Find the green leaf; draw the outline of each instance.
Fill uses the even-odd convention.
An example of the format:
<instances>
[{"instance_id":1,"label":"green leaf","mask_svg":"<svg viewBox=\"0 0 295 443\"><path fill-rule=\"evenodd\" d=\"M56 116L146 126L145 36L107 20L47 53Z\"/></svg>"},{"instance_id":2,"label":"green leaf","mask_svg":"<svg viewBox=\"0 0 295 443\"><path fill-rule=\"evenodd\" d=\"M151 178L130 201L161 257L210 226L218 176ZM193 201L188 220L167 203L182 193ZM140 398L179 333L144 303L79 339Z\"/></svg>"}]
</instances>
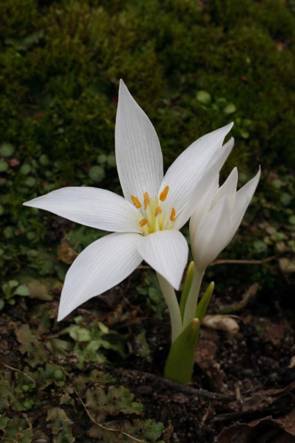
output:
<instances>
[{"instance_id":1,"label":"green leaf","mask_svg":"<svg viewBox=\"0 0 295 443\"><path fill-rule=\"evenodd\" d=\"M89 171L89 175L92 180L96 182L100 182L105 176L105 174L104 169L100 166L96 165L98 166L95 166L91 167Z\"/></svg>"},{"instance_id":2,"label":"green leaf","mask_svg":"<svg viewBox=\"0 0 295 443\"><path fill-rule=\"evenodd\" d=\"M46 421L50 423L52 432L55 437L54 442L63 443L70 443L74 441L74 438L72 432L72 422L71 420L63 409L59 407L55 407L48 410L47 417Z\"/></svg>"},{"instance_id":3,"label":"green leaf","mask_svg":"<svg viewBox=\"0 0 295 443\"><path fill-rule=\"evenodd\" d=\"M19 170L21 174L26 175L27 175L31 172L32 168L31 167L28 163L24 163L20 168L20 170Z\"/></svg>"},{"instance_id":4,"label":"green leaf","mask_svg":"<svg viewBox=\"0 0 295 443\"><path fill-rule=\"evenodd\" d=\"M8 167L8 165L6 161L2 160L0 160L0 172L4 172L7 171Z\"/></svg>"},{"instance_id":5,"label":"green leaf","mask_svg":"<svg viewBox=\"0 0 295 443\"><path fill-rule=\"evenodd\" d=\"M91 339L91 335L89 330L83 327L77 326L79 325L75 325L68 328L67 327L67 331L72 339L78 342L89 342Z\"/></svg>"},{"instance_id":6,"label":"green leaf","mask_svg":"<svg viewBox=\"0 0 295 443\"><path fill-rule=\"evenodd\" d=\"M235 105L232 103L228 104L224 109L223 112L226 114L231 114L235 112L237 111L235 110L237 110Z\"/></svg>"},{"instance_id":7,"label":"green leaf","mask_svg":"<svg viewBox=\"0 0 295 443\"><path fill-rule=\"evenodd\" d=\"M36 183L36 179L33 177L29 177L25 180L25 184L30 187L33 187Z\"/></svg>"},{"instance_id":8,"label":"green leaf","mask_svg":"<svg viewBox=\"0 0 295 443\"><path fill-rule=\"evenodd\" d=\"M249 132L244 129L241 129L240 132L241 137L245 139L249 138L250 135Z\"/></svg>"},{"instance_id":9,"label":"green leaf","mask_svg":"<svg viewBox=\"0 0 295 443\"><path fill-rule=\"evenodd\" d=\"M209 104L211 101L211 96L207 91L201 90L197 92L196 97L199 102L203 104Z\"/></svg>"},{"instance_id":10,"label":"green leaf","mask_svg":"<svg viewBox=\"0 0 295 443\"><path fill-rule=\"evenodd\" d=\"M45 155L47 154L43 154L39 157L39 161L42 166L46 166L49 165L49 160L47 156Z\"/></svg>"},{"instance_id":11,"label":"green leaf","mask_svg":"<svg viewBox=\"0 0 295 443\"><path fill-rule=\"evenodd\" d=\"M165 377L179 383L185 384L191 382L194 362L194 350L198 340L199 336L200 323L199 319L195 318L191 322L176 339L172 344L166 361L164 373Z\"/></svg>"},{"instance_id":12,"label":"green leaf","mask_svg":"<svg viewBox=\"0 0 295 443\"><path fill-rule=\"evenodd\" d=\"M214 288L214 282L211 282L208 286L203 296L197 306L196 312L196 316L202 323L202 321L206 314L213 294Z\"/></svg>"},{"instance_id":13,"label":"green leaf","mask_svg":"<svg viewBox=\"0 0 295 443\"><path fill-rule=\"evenodd\" d=\"M188 267L186 272L185 279L182 291L180 302L180 307L181 317L183 318L186 303L187 299L191 286L194 274L194 268L195 270L194 261L191 261Z\"/></svg>"},{"instance_id":14,"label":"green leaf","mask_svg":"<svg viewBox=\"0 0 295 443\"><path fill-rule=\"evenodd\" d=\"M10 157L14 152L14 148L11 144L7 143L3 143L0 147L0 155L4 157Z\"/></svg>"},{"instance_id":15,"label":"green leaf","mask_svg":"<svg viewBox=\"0 0 295 443\"><path fill-rule=\"evenodd\" d=\"M14 292L15 295L23 296L27 296L30 295L30 292L27 286L23 284L21 285L19 285Z\"/></svg>"}]
</instances>

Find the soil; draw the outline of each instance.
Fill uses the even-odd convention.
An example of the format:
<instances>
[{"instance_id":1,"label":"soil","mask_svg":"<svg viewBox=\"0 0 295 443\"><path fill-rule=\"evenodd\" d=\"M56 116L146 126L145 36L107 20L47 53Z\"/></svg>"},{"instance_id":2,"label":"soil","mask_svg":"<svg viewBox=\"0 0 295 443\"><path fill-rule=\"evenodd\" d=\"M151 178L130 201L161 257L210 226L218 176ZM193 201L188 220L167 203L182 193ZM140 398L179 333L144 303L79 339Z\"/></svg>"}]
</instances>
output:
<instances>
[{"instance_id":1,"label":"soil","mask_svg":"<svg viewBox=\"0 0 295 443\"><path fill-rule=\"evenodd\" d=\"M126 386L144 406L144 417L165 423L165 430L162 438L164 442L187 443L295 443L295 337L294 300L290 282L271 295L261 290L244 306L237 307L237 302L241 297L232 291L216 296L210 309L211 314L218 313L231 305L235 311L231 314L238 326L238 331L230 332L203 327L199 344L195 357L195 367L192 385L183 386L162 378L163 365L169 348L169 318L158 319L138 304L138 300L131 290L135 283L128 281L119 288L115 288L106 295L91 300L76 312L89 319L96 317L118 331L128 332L130 351L125 359L118 359L109 369L121 385ZM18 320L24 321L26 315L29 323L29 311L15 306L8 312L7 323L4 317L0 323L2 339L1 348L7 364L16 367L21 367L22 356L16 348L17 344L10 332ZM136 352L136 337L144 328L150 351L150 359L145 359ZM38 416L46 413L38 410L30 414L33 422L46 419ZM54 300L52 307L53 318L58 305ZM76 442L91 441L82 438L76 434ZM73 417L76 412L69 410ZM243 293L250 289L245 287Z\"/></svg>"},{"instance_id":2,"label":"soil","mask_svg":"<svg viewBox=\"0 0 295 443\"><path fill-rule=\"evenodd\" d=\"M196 363L192 385L184 386L163 379L161 373L168 350L167 341L168 332L166 323L148 320L146 327L149 344L152 350L152 364L144 366L142 359L131 358L125 364L125 369L119 368L116 372L122 382L131 389L144 404L147 415L165 423L167 427L165 441L180 442L217 443L284 443L295 442L295 335L294 300L291 287L286 285L283 295L274 293L272 297L262 291L246 306L233 317L239 325L239 331L235 334L203 328L195 359ZM211 306L211 312L219 312L221 304L230 305L237 302L237 295L227 293Z\"/></svg>"}]
</instances>

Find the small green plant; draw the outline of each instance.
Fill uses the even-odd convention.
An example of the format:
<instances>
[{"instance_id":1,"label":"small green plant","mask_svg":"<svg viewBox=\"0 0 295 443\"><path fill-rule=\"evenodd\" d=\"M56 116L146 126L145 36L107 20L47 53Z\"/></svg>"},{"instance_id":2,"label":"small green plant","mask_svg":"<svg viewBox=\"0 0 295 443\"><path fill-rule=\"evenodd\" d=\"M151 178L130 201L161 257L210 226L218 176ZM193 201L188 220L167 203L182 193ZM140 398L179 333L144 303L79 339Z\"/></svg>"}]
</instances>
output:
<instances>
[{"instance_id":1,"label":"small green plant","mask_svg":"<svg viewBox=\"0 0 295 443\"><path fill-rule=\"evenodd\" d=\"M0 310L4 308L5 304L14 305L18 296L22 297L26 297L31 293L26 285L22 284L16 280L10 280L2 284L2 293L3 295L1 299L0 297Z\"/></svg>"}]
</instances>

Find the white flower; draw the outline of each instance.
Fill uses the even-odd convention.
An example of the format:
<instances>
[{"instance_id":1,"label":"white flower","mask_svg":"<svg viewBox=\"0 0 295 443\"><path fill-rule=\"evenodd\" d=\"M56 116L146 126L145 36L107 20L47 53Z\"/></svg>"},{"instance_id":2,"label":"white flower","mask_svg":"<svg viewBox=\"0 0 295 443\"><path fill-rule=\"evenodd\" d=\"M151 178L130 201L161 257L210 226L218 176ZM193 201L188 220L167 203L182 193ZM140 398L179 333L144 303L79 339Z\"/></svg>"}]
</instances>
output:
<instances>
[{"instance_id":1,"label":"white flower","mask_svg":"<svg viewBox=\"0 0 295 443\"><path fill-rule=\"evenodd\" d=\"M104 292L123 281L144 260L174 287L178 289L187 260L188 250L186 240L179 231L192 214L194 193L197 186L203 184L222 167L233 146L232 139L222 147L224 139L231 128L231 124L207 134L193 143L180 155L163 176L163 161L159 140L152 123L130 94L122 80L120 84L115 133L116 161L124 198L109 191L90 187L67 187L54 191L25 203L26 206L43 209L78 223L98 229L115 232L93 242L77 257L67 273L60 301L58 320L62 319L77 307L94 296Z\"/></svg>"},{"instance_id":2,"label":"white flower","mask_svg":"<svg viewBox=\"0 0 295 443\"><path fill-rule=\"evenodd\" d=\"M193 256L197 268L204 270L220 253L229 243L234 236L240 224L254 194L260 178L261 173L260 168L254 177L240 189L237 192L238 173L237 168L234 168L231 173L220 188L218 184L218 173L207 190L207 192L200 196L199 203L192 216L190 222L190 236Z\"/></svg>"}]
</instances>

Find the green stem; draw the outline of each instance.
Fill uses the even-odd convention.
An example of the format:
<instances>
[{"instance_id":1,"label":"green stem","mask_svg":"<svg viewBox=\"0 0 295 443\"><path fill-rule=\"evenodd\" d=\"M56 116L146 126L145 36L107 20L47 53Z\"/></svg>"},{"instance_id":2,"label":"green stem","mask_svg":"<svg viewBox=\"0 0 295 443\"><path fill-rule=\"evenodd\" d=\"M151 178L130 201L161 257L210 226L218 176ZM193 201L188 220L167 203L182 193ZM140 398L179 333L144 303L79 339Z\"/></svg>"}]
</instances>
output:
<instances>
[{"instance_id":1,"label":"green stem","mask_svg":"<svg viewBox=\"0 0 295 443\"><path fill-rule=\"evenodd\" d=\"M173 288L164 277L157 273L157 276L162 293L168 308L171 324L171 339L173 343L182 330L182 323L180 311L179 306L175 292Z\"/></svg>"},{"instance_id":2,"label":"green stem","mask_svg":"<svg viewBox=\"0 0 295 443\"><path fill-rule=\"evenodd\" d=\"M183 319L183 328L187 328L185 327L194 319L196 311L197 303L201 285L205 270L203 269L199 269L196 265L192 283L191 288L188 295L185 307Z\"/></svg>"}]
</instances>

